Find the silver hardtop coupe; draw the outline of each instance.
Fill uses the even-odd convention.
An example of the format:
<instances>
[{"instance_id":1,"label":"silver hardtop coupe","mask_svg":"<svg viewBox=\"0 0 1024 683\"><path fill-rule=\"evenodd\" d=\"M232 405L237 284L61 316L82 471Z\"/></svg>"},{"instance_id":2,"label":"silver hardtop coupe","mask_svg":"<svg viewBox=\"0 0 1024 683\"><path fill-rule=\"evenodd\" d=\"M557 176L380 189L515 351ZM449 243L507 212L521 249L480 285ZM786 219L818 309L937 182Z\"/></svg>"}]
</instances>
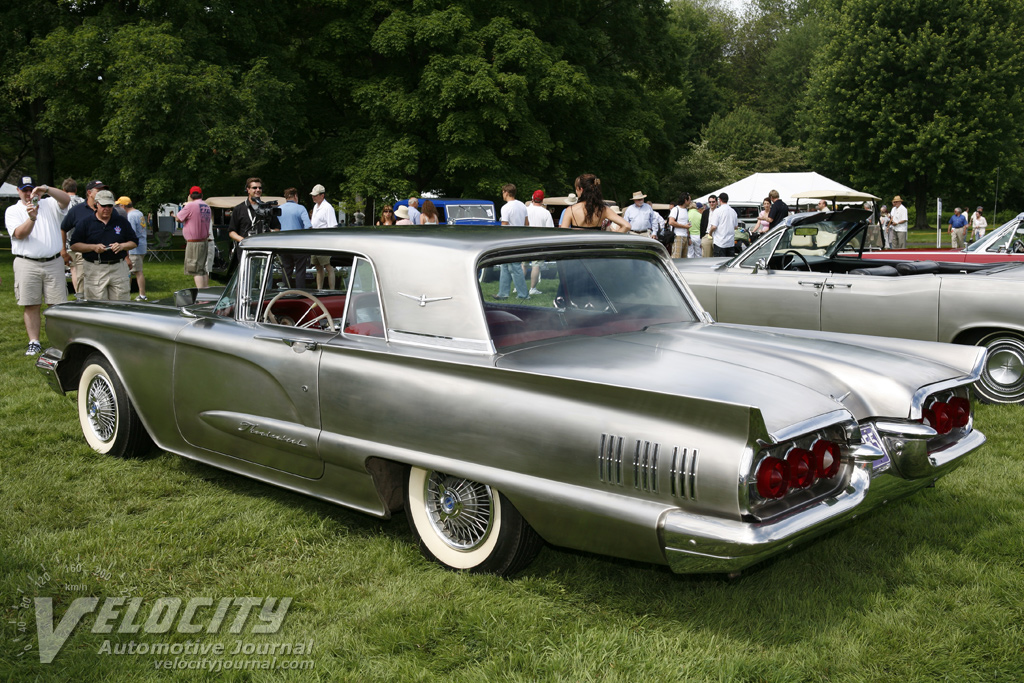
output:
<instances>
[{"instance_id":1,"label":"silver hardtop coupe","mask_svg":"<svg viewBox=\"0 0 1024 683\"><path fill-rule=\"evenodd\" d=\"M240 267L216 302L195 303L195 291L178 293L179 305L76 301L48 310L46 326L52 345L36 363L58 392L76 391L82 432L94 450L115 455L139 455L151 446L384 518L404 509L425 555L449 568L508 574L526 565L544 540L560 546L668 565L678 572L730 572L742 569L945 475L985 441L972 422L969 388L979 375L983 353L971 347L814 332L800 332L712 323L655 240L611 233L526 229L383 229L299 231L255 236L242 242ZM333 289L296 289L281 257L311 255L335 272ZM520 298L510 285L540 267L539 294ZM482 282L480 271L496 266L497 282Z\"/></svg>"},{"instance_id":2,"label":"silver hardtop coupe","mask_svg":"<svg viewBox=\"0 0 1024 683\"><path fill-rule=\"evenodd\" d=\"M793 214L744 253L729 259L676 259L676 266L705 309L718 321L779 327L864 334L982 346L988 352L976 390L984 401L996 403L1024 403L1024 263L985 264L903 260L865 251L869 212L850 208L845 211Z\"/></svg>"}]
</instances>

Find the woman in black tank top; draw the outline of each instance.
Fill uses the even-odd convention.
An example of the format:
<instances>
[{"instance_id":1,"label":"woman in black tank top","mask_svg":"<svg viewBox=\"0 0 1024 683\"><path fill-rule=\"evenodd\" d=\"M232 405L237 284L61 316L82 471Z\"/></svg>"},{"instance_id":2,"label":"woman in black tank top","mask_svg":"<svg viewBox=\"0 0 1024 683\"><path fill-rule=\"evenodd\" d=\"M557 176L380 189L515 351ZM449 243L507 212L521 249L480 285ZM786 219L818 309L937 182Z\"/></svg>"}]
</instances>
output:
<instances>
[{"instance_id":1,"label":"woman in black tank top","mask_svg":"<svg viewBox=\"0 0 1024 683\"><path fill-rule=\"evenodd\" d=\"M600 180L592 174L584 174L576 178L575 185L576 193L579 198L579 202L567 208L560 227L574 229L601 230L605 220L615 224L608 229L618 232L630 232L630 224L620 217L609 207L605 204L600 189Z\"/></svg>"}]
</instances>

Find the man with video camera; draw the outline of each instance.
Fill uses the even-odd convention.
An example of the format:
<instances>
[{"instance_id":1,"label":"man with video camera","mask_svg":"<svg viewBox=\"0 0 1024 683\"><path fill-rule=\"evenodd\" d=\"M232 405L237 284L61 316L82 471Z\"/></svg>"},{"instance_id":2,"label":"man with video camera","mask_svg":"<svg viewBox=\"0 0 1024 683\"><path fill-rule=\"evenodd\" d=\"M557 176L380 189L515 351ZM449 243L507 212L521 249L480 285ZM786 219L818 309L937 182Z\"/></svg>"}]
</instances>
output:
<instances>
[{"instance_id":1,"label":"man with video camera","mask_svg":"<svg viewBox=\"0 0 1024 683\"><path fill-rule=\"evenodd\" d=\"M261 200L263 189L261 178L251 177L246 182L247 199L233 209L229 223L229 235L234 242L240 242L246 237L264 232L281 230L278 218L281 209L275 204L265 203Z\"/></svg>"}]
</instances>

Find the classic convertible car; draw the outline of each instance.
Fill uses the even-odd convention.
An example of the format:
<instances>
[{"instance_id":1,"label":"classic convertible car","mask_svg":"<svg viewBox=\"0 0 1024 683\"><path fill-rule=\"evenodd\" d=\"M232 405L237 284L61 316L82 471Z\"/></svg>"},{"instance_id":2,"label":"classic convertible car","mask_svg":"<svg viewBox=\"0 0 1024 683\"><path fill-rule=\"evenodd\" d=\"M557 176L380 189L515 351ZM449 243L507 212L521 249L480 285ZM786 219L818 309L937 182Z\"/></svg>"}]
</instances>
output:
<instances>
[{"instance_id":1,"label":"classic convertible car","mask_svg":"<svg viewBox=\"0 0 1024 683\"><path fill-rule=\"evenodd\" d=\"M983 346L988 351L981 378L974 388L983 400L994 403L1024 403L1024 263L981 264L869 259L864 247L868 211L849 209L842 212L793 214L746 252L731 259L679 259L674 262L706 310L718 321L826 331L846 332Z\"/></svg>"},{"instance_id":2,"label":"classic convertible car","mask_svg":"<svg viewBox=\"0 0 1024 683\"><path fill-rule=\"evenodd\" d=\"M925 260L970 263L998 263L1012 261L1024 261L1024 212L993 230L989 230L986 235L961 250L947 249L911 249L876 252L865 251L863 257L869 259L904 260L920 261Z\"/></svg>"},{"instance_id":3,"label":"classic convertible car","mask_svg":"<svg viewBox=\"0 0 1024 683\"><path fill-rule=\"evenodd\" d=\"M532 229L385 229L277 232L245 240L239 269L217 301L196 302L195 290L178 293L178 303L75 302L48 309L49 347L37 365L58 392L76 392L84 438L97 451L122 457L143 453L151 446L384 518L404 510L426 556L449 568L509 574L526 565L544 542L670 566L677 572L733 572L810 539L880 504L928 486L985 441L973 427L969 389L981 372L982 350L942 344L718 324L708 318L656 241L627 235ZM497 298L498 283L481 283L477 273L488 266L518 268L535 260L546 263L540 296ZM288 253L328 255L339 276L334 290L295 289L279 262Z\"/></svg>"}]
</instances>

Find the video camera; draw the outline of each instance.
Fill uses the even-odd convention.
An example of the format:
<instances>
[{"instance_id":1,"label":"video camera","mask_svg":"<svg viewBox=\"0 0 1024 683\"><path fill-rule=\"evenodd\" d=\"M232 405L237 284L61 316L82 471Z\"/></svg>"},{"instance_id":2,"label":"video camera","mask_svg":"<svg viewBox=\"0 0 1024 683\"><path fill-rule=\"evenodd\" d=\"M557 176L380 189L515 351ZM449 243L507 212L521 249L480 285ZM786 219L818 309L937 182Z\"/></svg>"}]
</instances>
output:
<instances>
[{"instance_id":1,"label":"video camera","mask_svg":"<svg viewBox=\"0 0 1024 683\"><path fill-rule=\"evenodd\" d=\"M255 199L256 204L252 208L252 228L249 235L266 233L272 229L274 222L273 218L281 215L281 208L276 204L265 202L260 199Z\"/></svg>"}]
</instances>

